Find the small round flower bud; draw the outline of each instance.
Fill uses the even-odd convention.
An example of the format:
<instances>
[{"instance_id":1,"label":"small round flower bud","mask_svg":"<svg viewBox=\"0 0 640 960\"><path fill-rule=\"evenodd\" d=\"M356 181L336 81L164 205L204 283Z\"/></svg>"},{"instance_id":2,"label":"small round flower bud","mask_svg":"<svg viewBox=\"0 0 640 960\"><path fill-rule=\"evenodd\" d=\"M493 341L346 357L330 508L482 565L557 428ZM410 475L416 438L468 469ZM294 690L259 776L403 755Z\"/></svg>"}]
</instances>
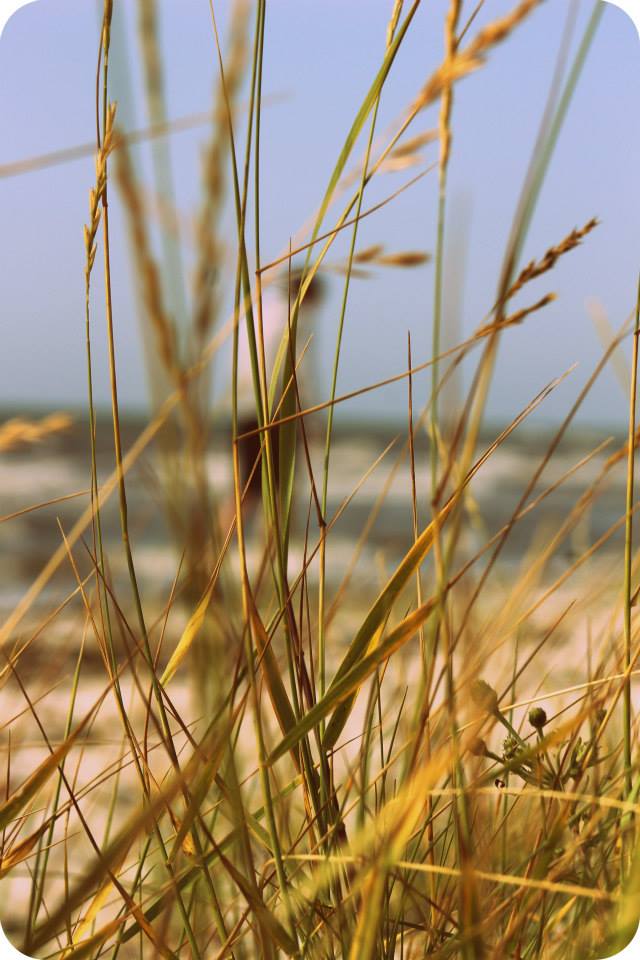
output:
<instances>
[{"instance_id":1,"label":"small round flower bud","mask_svg":"<svg viewBox=\"0 0 640 960\"><path fill-rule=\"evenodd\" d=\"M540 731L547 724L547 715L544 709L540 707L535 707L530 710L528 717L529 722L534 728Z\"/></svg>"}]
</instances>

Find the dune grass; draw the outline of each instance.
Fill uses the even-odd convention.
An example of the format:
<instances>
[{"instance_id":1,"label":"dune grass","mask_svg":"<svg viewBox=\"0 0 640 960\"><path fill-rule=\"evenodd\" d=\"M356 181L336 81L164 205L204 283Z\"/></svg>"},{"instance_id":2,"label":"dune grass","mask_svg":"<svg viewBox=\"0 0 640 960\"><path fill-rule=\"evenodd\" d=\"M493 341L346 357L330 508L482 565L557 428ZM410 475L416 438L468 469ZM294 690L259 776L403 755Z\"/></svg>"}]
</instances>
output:
<instances>
[{"instance_id":1,"label":"dune grass","mask_svg":"<svg viewBox=\"0 0 640 960\"><path fill-rule=\"evenodd\" d=\"M473 485L571 371L550 369L548 381L497 435L487 438L483 414L499 348L507 350L512 327L535 321L562 285L562 267L599 226L593 211L527 265L520 256L554 150L602 13L598 3L561 87L554 83L508 239L494 304L486 304L470 337L442 349L447 170L455 146L455 85L476 72L535 12L540 0L525 0L500 19L478 28L477 13L452 0L444 23L444 56L391 132L377 130L378 105L420 3L394 0L379 63L308 226L273 262L264 263L260 242L262 81L267 3L235 4L228 47L218 32L216 3L210 2L212 51L220 69L196 234L196 270L191 296L166 286L182 275L179 245L165 235L162 265L155 259L147 204L109 91L112 0L105 0L96 77L96 175L85 232L89 490L67 494L87 501L47 562L1 627L3 687L20 693L24 709L3 723L7 790L0 806L1 876L15 901L1 910L14 942L28 955L53 958L146 957L472 958L607 957L629 941L640 913L640 860L635 837L640 798L632 682L640 670L634 612L638 558L634 545L638 308L630 291L628 315L543 451L532 445L530 474L511 513L491 532L478 514ZM351 278L375 268L410 269L428 262L426 251L358 248L359 224L381 206L367 203L367 188L388 162L412 167L432 140L439 141L439 159L418 174L431 179L438 213L433 265L432 356L415 360L409 339L406 370L342 396L338 386ZM120 419L108 206L117 192L129 228L153 407L150 421L127 449ZM373 461L335 511L328 494L335 465L334 410L400 379L407 387L407 429ZM581 404L616 351L628 351L631 374L627 443L606 440L549 475ZM130 477L144 460L154 463L176 566L171 590L161 599L147 597L136 565L137 531L127 494ZM342 285L329 393L303 408L300 387L306 349L297 326L316 273L337 270ZM381 563L379 582L364 590L353 574L397 476L410 487L405 549L399 561ZM251 353L262 504L254 508L241 474L237 352L243 327ZM92 355L97 330L95 279L103 271L111 395L112 473L100 475ZM266 368L262 294L295 257L304 267L273 371ZM167 127L156 3L140 0L143 62L152 131ZM347 549L335 533L351 502L383 462L389 478L352 542L353 556L337 588L327 576L336 551ZM72 662L49 665L36 698L30 691L29 657L61 616L74 617ZM598 538L566 553L605 490L626 466L626 497L615 522ZM228 339L232 341L231 436L211 417L210 362ZM13 420L0 429L0 449L41 439L67 422L57 415L36 424ZM444 417L442 391L464 361L473 371L470 390L453 417ZM117 501L126 579L114 575L103 526L112 501ZM561 523L545 527L545 501L583 474L587 476ZM234 474L230 504L211 483L206 460L212 448L226 453ZM217 272L226 195L235 214L234 273ZM14 775L25 717L37 734L40 759L27 777ZM542 517L518 565L500 558L521 521ZM74 571L75 590L39 607L64 566ZM39 697L59 697L61 727L46 729ZM156 147L155 175L172 189L168 155ZM569 644L573 680L555 673L562 644ZM432 104L439 104L439 129L424 134L419 124ZM343 232L347 238L347 261L332 265L329 253ZM618 534L624 543L617 567L605 551ZM528 298L529 284L541 277L555 289ZM247 122L237 122L242 84L248 85ZM429 372L430 395L418 397L414 377ZM220 305L231 291L234 312L224 319ZM13 522L42 502L0 519ZM97 744L102 761L84 767Z\"/></svg>"}]
</instances>

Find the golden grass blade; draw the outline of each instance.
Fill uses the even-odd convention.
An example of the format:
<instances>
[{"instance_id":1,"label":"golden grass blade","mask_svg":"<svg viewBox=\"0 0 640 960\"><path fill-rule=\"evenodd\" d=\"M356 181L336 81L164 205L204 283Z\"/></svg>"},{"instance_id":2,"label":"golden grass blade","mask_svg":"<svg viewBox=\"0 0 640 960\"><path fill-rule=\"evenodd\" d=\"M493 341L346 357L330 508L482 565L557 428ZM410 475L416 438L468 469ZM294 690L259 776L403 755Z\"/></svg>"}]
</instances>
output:
<instances>
[{"instance_id":1,"label":"golden grass blade","mask_svg":"<svg viewBox=\"0 0 640 960\"><path fill-rule=\"evenodd\" d=\"M618 903L622 896L597 888L590 888L576 884L474 869L473 873L477 879L499 884L583 898L589 900L612 903ZM462 870L444 865L398 860L393 865L393 869L458 878L462 877ZM289 854L285 859L293 861L339 865L358 864L358 857L345 855Z\"/></svg>"},{"instance_id":2,"label":"golden grass blade","mask_svg":"<svg viewBox=\"0 0 640 960\"><path fill-rule=\"evenodd\" d=\"M361 906L355 931L349 954L349 960L370 960L375 954L381 911L382 901L385 891L387 876L380 864L376 863L368 872L364 882L361 897Z\"/></svg>"},{"instance_id":3,"label":"golden grass blade","mask_svg":"<svg viewBox=\"0 0 640 960\"><path fill-rule=\"evenodd\" d=\"M61 960L89 960L99 955L100 949L108 938L114 934L122 925L126 919L126 915L114 919L110 921L94 934L87 939L81 941L64 951L61 955Z\"/></svg>"},{"instance_id":4,"label":"golden grass blade","mask_svg":"<svg viewBox=\"0 0 640 960\"><path fill-rule=\"evenodd\" d=\"M160 682L164 686L170 681L188 654L196 637L200 631L216 587L217 578L214 574L195 610L192 614L162 674Z\"/></svg>"},{"instance_id":5,"label":"golden grass blade","mask_svg":"<svg viewBox=\"0 0 640 960\"><path fill-rule=\"evenodd\" d=\"M7 855L0 859L0 879L7 874L18 864L24 861L29 855L42 835L44 834L49 827L49 823L45 821L38 829L25 839L14 845Z\"/></svg>"},{"instance_id":6,"label":"golden grass blade","mask_svg":"<svg viewBox=\"0 0 640 960\"><path fill-rule=\"evenodd\" d=\"M114 884L110 878L106 877L93 898L83 917L74 929L72 937L73 946L80 945L82 941L90 930L101 909L106 903L115 890ZM117 874L123 866L127 851L123 850L121 857L113 865L113 872ZM73 953L64 955L73 957ZM123 919L118 922L122 923Z\"/></svg>"}]
</instances>

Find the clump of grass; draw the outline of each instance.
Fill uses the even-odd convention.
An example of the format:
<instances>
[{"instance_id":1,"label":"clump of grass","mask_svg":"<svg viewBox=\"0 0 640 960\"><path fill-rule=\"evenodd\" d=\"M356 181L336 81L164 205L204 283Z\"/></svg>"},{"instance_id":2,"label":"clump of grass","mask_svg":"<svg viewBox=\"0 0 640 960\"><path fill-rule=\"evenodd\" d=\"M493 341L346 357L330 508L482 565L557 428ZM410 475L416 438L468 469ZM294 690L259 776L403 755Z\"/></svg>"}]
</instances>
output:
<instances>
[{"instance_id":1,"label":"clump of grass","mask_svg":"<svg viewBox=\"0 0 640 960\"><path fill-rule=\"evenodd\" d=\"M440 354L448 164L455 151L454 85L484 67L494 47L524 26L539 0L527 0L474 34L477 11L466 21L456 0L446 13L444 58L390 133L377 134L377 107L419 5L395 0L381 48L381 64L354 119L309 230L265 264L260 245L262 75L268 8L257 0L248 45L245 3L236 6L228 49L212 14L212 47L220 68L214 131L207 151L190 322L185 332L169 311L126 136L117 136L108 76L112 4L105 0L96 81L96 176L84 238L91 500L69 531L59 522L60 545L0 630L3 685L21 704L5 721L6 789L0 807L1 877L19 882L9 933L30 954L58 958L175 957L442 958L603 956L628 940L637 920L640 865L635 839L640 787L630 684L638 672L632 585L639 566L633 543L638 315L636 311L627 443L613 452L602 442L544 485L544 474L585 397L629 331L626 320L545 449L537 452L516 507L488 530L473 498L474 482L571 371L558 371L505 427L489 437L481 425L499 341L552 302L552 293L509 314L507 303L531 281L552 271L561 289L563 257L589 241L595 217L521 268L519 255L555 142L597 24L592 17L555 113L543 127L509 241L496 299L469 339ZM436 136L439 142L432 356L416 364L408 338L407 370L343 396L337 390L351 279L370 267L432 269L424 251L387 252L382 241L358 249L359 223L382 206L366 207L366 188L390 161L403 170ZM150 421L127 450L119 409L109 210L112 155L127 217L148 338L144 346L167 376ZM365 471L336 509L330 496L337 444L333 413L341 404L402 379L408 381L408 426ZM153 452L173 465L158 481L176 560L171 588L160 596L146 586L136 559L145 532L130 511L131 473L170 423L173 438ZM328 398L303 409L300 384L306 346L298 340L298 321L316 273L332 268L344 276ZM94 269L102 248L112 403L112 475L102 480L98 466L101 429L93 403ZM397 477L407 485L407 528L402 550L382 563L376 585L360 586L353 573ZM291 276L293 250L305 256L274 369L268 369L264 345L262 293L283 263ZM354 539L354 554L340 582L331 577L341 522L361 488L383 464L389 477ZM561 553L626 459L627 495L616 520L576 556ZM227 337L233 337L232 423L224 432L208 416L208 364ZM72 615L71 662L49 663L38 685L24 677L44 631L64 615ZM223 279L219 226L228 177L236 221L235 271L229 280L234 312L224 326L218 317ZM152 123L165 125L155 5L145 0L143 43ZM238 349L244 327L251 356L256 428L242 435L238 415ZM443 386L463 359L475 366L469 394L445 432L438 402ZM594 470L562 522L545 531L545 501L588 467ZM228 503L210 481L205 460L211 447L226 454L234 475ZM64 425L51 419L0 428L0 445L39 438ZM504 546L530 518L541 518L530 546L524 534L521 566L499 564ZM65 563L72 571L74 588L43 613L35 603ZM263 501L258 506L240 467L239 445L250 436L261 438L253 470ZM438 132L416 133L413 126L425 107L440 100ZM104 532L113 493L119 502L120 546L108 543ZM25 772L20 748L29 728L39 751L34 770ZM45 720L46 699L67 695L63 723ZM349 229L347 258L336 265L327 259L336 236ZM554 651L569 639L579 652L570 676ZM624 527L624 554L615 570L604 548ZM249 88L248 123L238 125L235 111L244 76ZM430 368L433 380L424 405L416 396L414 376ZM591 564L596 573L567 599L564 586ZM361 137L365 151L354 175L346 170ZM51 505L43 502L2 518L3 523ZM87 766L97 745L101 762ZM419 467L429 457L427 483Z\"/></svg>"}]
</instances>

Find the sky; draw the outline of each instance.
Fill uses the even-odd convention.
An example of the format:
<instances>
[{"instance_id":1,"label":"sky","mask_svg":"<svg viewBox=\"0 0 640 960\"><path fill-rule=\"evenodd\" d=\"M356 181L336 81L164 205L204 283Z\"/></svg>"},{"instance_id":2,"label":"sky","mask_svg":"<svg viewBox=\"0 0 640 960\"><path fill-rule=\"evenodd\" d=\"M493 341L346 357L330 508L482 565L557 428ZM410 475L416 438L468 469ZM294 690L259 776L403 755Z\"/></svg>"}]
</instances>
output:
<instances>
[{"instance_id":1,"label":"sky","mask_svg":"<svg viewBox=\"0 0 640 960\"><path fill-rule=\"evenodd\" d=\"M83 226L94 176L91 157L19 176L3 176L3 165L92 140L94 133L94 79L99 36L98 4L92 0L38 0L13 15L0 39L0 263L3 348L0 360L0 406L20 410L31 408L81 409L86 401ZM591 313L605 310L611 328L618 328L633 307L640 263L640 123L640 61L636 28L624 12L607 4L561 134L522 255L522 266L595 215L602 221L590 237L516 303L520 308L550 291L559 295L551 307L503 336L487 415L500 421L515 415L550 379L579 364L539 414L556 421L566 413L603 351ZM573 22L570 61L593 8L592 0L546 0L480 70L457 85L452 115L453 139L449 183L445 317L449 341L469 335L482 321L494 300L504 250L568 21ZM261 248L264 261L280 255L303 232L325 189L344 138L381 61L391 0L270 0L267 4L262 132ZM430 356L434 268L428 264L409 270L378 268L369 279L351 281L338 392L356 389L405 369L409 332L415 364ZM159 0L167 116L171 119L211 109L218 73L208 0ZM114 307L120 400L125 409L144 410L148 396L130 254L119 198L112 190ZM380 136L393 127L442 58L444 3L424 0L416 15L383 92L376 129ZM383 243L387 252L435 249L437 177L430 173L360 225L357 247ZM135 0L119 0L113 38L112 97L118 100L119 122L129 130L149 123L142 81ZM192 223L201 195L201 156L212 130L206 125L169 137L176 205L181 217L185 291L189 298L193 260ZM310 349L327 394L342 291L341 277L328 274L328 293ZM625 429L627 400L613 372L606 371L582 408L581 421ZM372 393L343 409L341 415L389 418L406 416L407 391L404 383ZM93 342L97 401L106 405L109 395L100 278L96 271ZM437 159L437 146L427 146L420 166L376 177L365 197L365 208L388 196ZM231 255L221 272L226 310L233 284L233 220L228 210L225 222ZM487 0L466 37L512 7L502 0ZM135 164L146 184L152 183L151 147L134 147ZM223 350L213 369L217 396L229 380L229 356ZM421 113L408 136L437 124L437 107ZM415 380L416 403L429 397L427 376ZM222 35L226 37L228 2L215 5ZM327 257L334 265L346 255L346 235ZM354 160L362 155L364 140L355 145Z\"/></svg>"}]
</instances>

